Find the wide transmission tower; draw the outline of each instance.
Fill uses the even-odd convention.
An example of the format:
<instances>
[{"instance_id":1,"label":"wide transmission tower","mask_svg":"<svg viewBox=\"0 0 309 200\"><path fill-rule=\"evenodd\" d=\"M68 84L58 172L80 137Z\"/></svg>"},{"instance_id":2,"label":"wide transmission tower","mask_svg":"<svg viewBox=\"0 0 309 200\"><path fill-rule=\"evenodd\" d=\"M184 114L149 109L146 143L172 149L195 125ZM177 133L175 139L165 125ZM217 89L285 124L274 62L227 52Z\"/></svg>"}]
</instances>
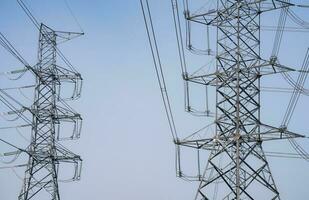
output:
<instances>
[{"instance_id":1,"label":"wide transmission tower","mask_svg":"<svg viewBox=\"0 0 309 200\"><path fill-rule=\"evenodd\" d=\"M277 30L277 38L281 39L287 13L290 7L296 6L301 7L306 7L285 1L273 0L227 0L207 1L216 5L209 10L201 8L192 13L189 7L191 0L184 0L184 14L187 30L195 23L206 27L209 34L209 27L216 27L216 52L207 49L202 52L194 48L190 42L190 33L187 33L187 49L192 52L209 56L215 56L216 66L212 73L206 73L202 70L191 74L186 70L190 67L186 62L177 0L171 0L172 4L181 65L188 97L189 84L196 84L202 87L214 87L215 112L211 113L208 109L204 110L204 116L215 116L213 133L202 134L202 129L183 139L178 138L170 108L157 44L148 3L147 1L141 1L147 31L165 107L168 104L166 111L177 149L177 172L180 177L200 182L195 200L221 199L225 200L256 199L280 199L280 195L271 172L262 144L267 141L287 139L294 142L293 138L304 137L288 130L285 122L279 128L266 124L261 118L261 82L263 77L278 74L286 76L290 72L295 72L295 69L280 64L277 59L278 46L270 59L261 58L261 16L266 13L277 10L282 10L280 20L281 25ZM194 148L200 151L205 150L210 152L205 170L194 177L185 175L180 166L180 146ZM308 73L308 52L299 79L305 80ZM304 82L296 83L295 93L303 87ZM188 112L194 112L187 100L186 104ZM200 159L198 163L200 168Z\"/></svg>"},{"instance_id":2,"label":"wide transmission tower","mask_svg":"<svg viewBox=\"0 0 309 200\"><path fill-rule=\"evenodd\" d=\"M212 138L205 138L197 140L187 139L178 143L181 145L189 145L199 148L207 149L211 151L205 172L201 179L201 183L198 190L197 199L212 199L211 192L214 188L215 183L221 182L220 187L220 193L218 199L257 199L262 192L264 199L280 199L278 190L275 183L263 150L262 145L263 141L272 140L284 139L301 136L291 133L284 129L272 127L263 123L260 118L260 80L262 76L288 71L288 69L264 60L260 57L260 15L265 12L290 6L288 3L281 3L277 1L267 1L237 0L229 1L217 1L219 9L196 16L192 16L188 12L185 17L190 20L208 25L212 25L217 27L217 56L216 54L217 66L216 73L199 77L185 77L190 81L194 81L216 87L216 135Z\"/></svg>"},{"instance_id":3,"label":"wide transmission tower","mask_svg":"<svg viewBox=\"0 0 309 200\"><path fill-rule=\"evenodd\" d=\"M81 163L81 157L71 152L58 143L61 126L64 122L73 124L73 134L67 139L75 139L79 137L80 133L80 123L81 119L80 115L67 105L60 95L62 84L66 82L75 84L75 89L74 94L69 98L74 99L80 95L80 89L78 83L82 80L79 73L64 68L57 65L56 61L57 53L57 41L59 38L63 41L68 41L80 33L65 32L55 31L42 23L40 29L38 59L38 63L34 68L36 75L35 100L30 112L33 114L33 119L31 143L28 149L29 157L28 165L25 174L24 183L21 192L19 196L19 200L41 199L45 196L40 193L47 193L49 197L47 199L60 200L58 181L58 171L60 163L71 163L75 165L74 180L79 178Z\"/></svg>"}]
</instances>

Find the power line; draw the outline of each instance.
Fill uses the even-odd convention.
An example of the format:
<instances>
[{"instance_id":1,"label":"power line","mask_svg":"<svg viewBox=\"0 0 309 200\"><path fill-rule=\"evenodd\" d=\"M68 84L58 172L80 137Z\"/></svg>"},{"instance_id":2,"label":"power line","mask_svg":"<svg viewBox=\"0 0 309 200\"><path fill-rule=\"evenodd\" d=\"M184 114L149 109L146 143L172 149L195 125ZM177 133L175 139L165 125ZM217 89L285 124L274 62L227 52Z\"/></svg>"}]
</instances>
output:
<instances>
[{"instance_id":1,"label":"power line","mask_svg":"<svg viewBox=\"0 0 309 200\"><path fill-rule=\"evenodd\" d=\"M165 79L162 66L159 52L156 39L154 28L153 26L151 14L148 2L148 0L140 0L143 16L146 28L148 39L150 46L153 60L155 68L157 78L160 89L161 95L163 101L166 114L170 128L174 141L178 140L177 132L171 107L171 106L167 89L165 81Z\"/></svg>"},{"instance_id":2,"label":"power line","mask_svg":"<svg viewBox=\"0 0 309 200\"><path fill-rule=\"evenodd\" d=\"M78 26L81 32L84 33L83 29L77 18L74 13L69 4L67 0L63 0L66 6L75 22Z\"/></svg>"}]
</instances>

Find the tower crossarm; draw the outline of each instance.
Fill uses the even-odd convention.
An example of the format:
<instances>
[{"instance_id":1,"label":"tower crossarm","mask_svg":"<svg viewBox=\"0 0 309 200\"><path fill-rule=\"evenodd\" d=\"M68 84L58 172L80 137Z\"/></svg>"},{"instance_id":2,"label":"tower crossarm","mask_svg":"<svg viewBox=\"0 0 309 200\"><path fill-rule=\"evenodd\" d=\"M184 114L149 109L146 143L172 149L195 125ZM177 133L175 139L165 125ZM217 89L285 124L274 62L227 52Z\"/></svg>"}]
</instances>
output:
<instances>
[{"instance_id":1,"label":"tower crossarm","mask_svg":"<svg viewBox=\"0 0 309 200\"><path fill-rule=\"evenodd\" d=\"M61 31L54 31L56 35L58 38L58 42L61 43L68 41L81 36L85 34L82 32L77 32Z\"/></svg>"},{"instance_id":2,"label":"tower crossarm","mask_svg":"<svg viewBox=\"0 0 309 200\"><path fill-rule=\"evenodd\" d=\"M83 82L83 80L80 73L70 70L67 69L58 65L55 65L55 79L57 80L58 84L59 85L58 90L60 90L61 87L60 87L62 83L66 83L72 85L72 87L71 96L65 98L65 100L70 100L79 98L81 94ZM61 98L61 91L59 91L59 97Z\"/></svg>"},{"instance_id":3,"label":"tower crossarm","mask_svg":"<svg viewBox=\"0 0 309 200\"><path fill-rule=\"evenodd\" d=\"M197 13L192 14L192 16L188 10L185 11L185 17L187 20L201 24L215 26L222 26L223 22L230 21L237 19L237 15L232 14L237 8L239 6L250 7L251 14L257 13L261 14L261 13L289 7L295 6L295 4L280 0L249 0L247 1L233 1L229 1L229 6L222 6L217 9L203 10ZM224 24L223 27L227 28L233 26ZM240 17L246 17L245 13L244 15ZM247 28L255 28L254 26Z\"/></svg>"},{"instance_id":4,"label":"tower crossarm","mask_svg":"<svg viewBox=\"0 0 309 200\"><path fill-rule=\"evenodd\" d=\"M278 63L271 60L263 60L261 59L256 61L249 66L245 68L242 68L240 72L243 74L246 74L246 76L257 77L282 73L294 72L296 71L295 69ZM231 73L227 73L224 71L220 71L211 73L203 74L202 70L201 69L201 73L196 73L193 75L184 74L183 78L184 80L195 83L203 85L207 85L212 86L223 85L222 80L228 80L226 79L235 80L238 78L235 74Z\"/></svg>"},{"instance_id":5,"label":"tower crossarm","mask_svg":"<svg viewBox=\"0 0 309 200\"><path fill-rule=\"evenodd\" d=\"M57 64L55 70L56 70L55 74L56 72L56 80L57 78L60 82L63 81L70 81L75 82L77 80L81 81L82 79L81 74L65 68L58 65Z\"/></svg>"},{"instance_id":6,"label":"tower crossarm","mask_svg":"<svg viewBox=\"0 0 309 200\"><path fill-rule=\"evenodd\" d=\"M248 134L244 134L240 136L240 142L261 142L273 140L278 140L296 138L300 138L304 137L304 135L298 134L290 131L285 127L281 127L279 128L272 126L264 124L260 124L262 125L257 126L256 132L255 132ZM190 138L186 138L182 140L176 141L175 144L188 147L199 149L212 150L216 148L223 143L228 143L232 141L235 141L235 135L232 134L227 136L228 135L222 134L215 135L212 137L205 138L201 138L195 139L198 138L194 135L193 134ZM259 128L259 132L257 131Z\"/></svg>"}]
</instances>

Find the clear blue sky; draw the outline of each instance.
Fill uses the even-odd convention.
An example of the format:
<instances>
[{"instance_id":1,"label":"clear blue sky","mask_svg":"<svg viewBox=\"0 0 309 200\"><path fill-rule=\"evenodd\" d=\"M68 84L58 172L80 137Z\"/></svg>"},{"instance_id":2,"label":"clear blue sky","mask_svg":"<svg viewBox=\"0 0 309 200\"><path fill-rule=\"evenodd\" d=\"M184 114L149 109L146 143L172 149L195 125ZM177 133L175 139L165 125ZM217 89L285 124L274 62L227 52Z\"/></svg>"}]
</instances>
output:
<instances>
[{"instance_id":1,"label":"clear blue sky","mask_svg":"<svg viewBox=\"0 0 309 200\"><path fill-rule=\"evenodd\" d=\"M84 79L82 98L73 106L83 115L84 123L81 140L62 143L74 152L81 155L84 162L81 182L72 183L60 183L60 189L62 200L81 200L86 199L99 200L103 199L118 200L126 199L133 200L184 200L193 199L198 184L185 182L175 177L174 157L175 153L158 88L148 45L139 2L138 0L90 0L67 0L78 19L85 32L85 36L71 41L60 46L64 53L81 73ZM152 8L168 85L179 131L184 135L199 128L211 120L197 119L183 112L183 88L176 48L176 43L173 25L170 0L150 0ZM15 0L0 0L0 29L22 54L30 64L36 64L38 32L18 6ZM309 175L308 173L309 165L305 161L270 158L270 165L283 199L289 200L303 200L309 197L308 185ZM78 26L66 8L63 0L25 0L30 6L34 14L40 20L57 30L80 31ZM282 57L281 61L293 65L299 66L304 56L304 49L309 46L308 34L304 35L289 35L284 37ZM289 96L285 95L274 96L270 94L265 94L263 110L265 119L274 125L279 125L287 104ZM0 199L11 200L16 199L21 187L21 182L11 170L0 170ZM308 103L308 97L302 97L290 129L309 135L307 123ZM22 67L8 54L0 50L0 69L13 69ZM270 143L278 150L291 151L288 142L280 142L280 146ZM309 152L309 140L302 142ZM271 45L264 44L269 53ZM307 13L302 15L309 20ZM271 44L271 35L266 35L269 39ZM271 84L276 80L267 80Z\"/></svg>"}]
</instances>

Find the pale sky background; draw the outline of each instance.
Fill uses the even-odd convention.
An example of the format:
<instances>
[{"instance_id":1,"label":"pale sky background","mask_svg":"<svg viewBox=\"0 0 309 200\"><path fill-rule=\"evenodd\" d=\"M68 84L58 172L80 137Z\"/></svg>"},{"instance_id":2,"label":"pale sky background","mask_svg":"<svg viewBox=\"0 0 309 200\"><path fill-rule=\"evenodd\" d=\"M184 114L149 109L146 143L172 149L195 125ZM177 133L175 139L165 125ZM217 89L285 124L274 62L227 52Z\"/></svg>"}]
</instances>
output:
<instances>
[{"instance_id":1,"label":"pale sky background","mask_svg":"<svg viewBox=\"0 0 309 200\"><path fill-rule=\"evenodd\" d=\"M175 153L156 79L139 2L138 0L67 0L78 19L85 32L85 36L78 38L60 46L63 52L82 75L84 79L83 97L72 105L82 114L84 121L81 139L62 143L74 152L81 155L84 161L81 182L60 183L61 200L81 200L85 199L100 200L104 199L115 200L127 199L132 200L184 200L193 199L198 184L183 181L175 176ZM210 122L209 119L196 119L183 111L183 89L176 46L170 0L150 0L169 91L178 130L184 136ZM36 64L38 32L14 0L0 0L0 30L17 48L30 64ZM270 158L269 162L283 200L304 200L308 198L309 163L301 160ZM79 28L67 9L63 0L25 0L37 18L57 30L79 31ZM284 35L281 63L285 62L298 68L302 62L305 49L309 46L308 33L295 35L288 34ZM273 125L279 126L290 95L274 95L267 93L263 98L262 110L266 121ZM22 183L10 169L0 170L0 199L9 200L17 199ZM291 123L291 129L308 136L308 97L302 97L296 109L296 113ZM23 67L1 48L0 55L0 69L14 69ZM278 150L292 151L287 141L278 144L270 143L264 146ZM270 54L272 33L265 35L269 44L265 41L266 55ZM309 152L309 141L305 140L302 144ZM308 11L300 13L309 21ZM277 18L267 18L275 23ZM275 83L271 78L267 83ZM14 140L15 136L10 136Z\"/></svg>"}]
</instances>

